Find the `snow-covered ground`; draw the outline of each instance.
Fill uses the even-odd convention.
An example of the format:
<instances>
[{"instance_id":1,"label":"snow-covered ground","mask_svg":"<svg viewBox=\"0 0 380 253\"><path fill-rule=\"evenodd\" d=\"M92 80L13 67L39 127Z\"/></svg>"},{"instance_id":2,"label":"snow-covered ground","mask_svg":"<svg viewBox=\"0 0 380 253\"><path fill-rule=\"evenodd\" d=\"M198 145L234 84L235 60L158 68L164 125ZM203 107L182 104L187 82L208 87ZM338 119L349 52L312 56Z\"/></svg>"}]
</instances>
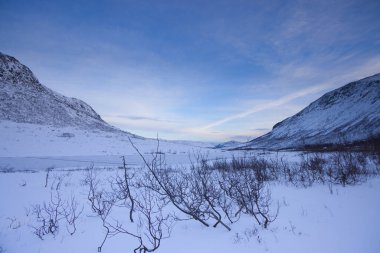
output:
<instances>
[{"instance_id":1,"label":"snow-covered ground","mask_svg":"<svg viewBox=\"0 0 380 253\"><path fill-rule=\"evenodd\" d=\"M18 123L2 120L0 124L0 171L5 170L44 170L49 167L60 168L85 168L89 166L93 166L98 168L111 167L117 167L121 165L121 156L125 156L127 165L131 167L141 167L143 162L138 153L130 143L130 139L141 153L148 158L157 151L157 143L158 145L158 151L165 154L166 162L170 165L189 163L189 158L195 159L195 156L200 154L209 160L220 159L220 158L241 157L251 154L261 154L261 151L236 151L232 152L220 149L214 149L215 143L188 141L174 141L160 140L159 143L154 139L141 138L122 132L107 132L96 130L85 130L71 127L59 128L51 126L23 123ZM294 152L291 156L297 156L298 152ZM290 153L286 153L288 158Z\"/></svg>"},{"instance_id":2,"label":"snow-covered ground","mask_svg":"<svg viewBox=\"0 0 380 253\"><path fill-rule=\"evenodd\" d=\"M137 173L141 173L142 160L127 138L132 135L120 132L107 132L83 130L74 128L58 128L38 125L1 121L0 128L0 178L0 252L14 253L25 252L57 253L70 252L79 252L84 253L97 252L105 234L100 219L94 216L87 199L88 185L83 184L87 167L93 165L99 175L104 181L120 172L121 156L125 156L128 167L132 167ZM222 227L205 227L193 220L177 221L169 238L163 240L157 252L173 253L232 252L366 252L380 252L380 242L378 238L380 231L380 199L378 195L380 191L380 177L375 177L359 185L343 187L334 185L331 191L327 185L317 185L307 188L299 188L281 183L270 182L273 206L279 205L279 213L277 219L266 229L258 226L252 217L242 216L238 222L231 225L232 230L228 231ZM64 223L59 229L59 233L54 237L48 234L42 241L33 232L33 228L36 224L36 219L31 213L31 206L49 201L60 177L62 181L60 191L64 200L74 195L83 211L77 222L77 231L72 236L68 233ZM216 145L209 143L178 141L160 141L159 151L163 153L168 166L185 165L190 163L189 157L195 160L195 156L201 154L211 160L252 155L275 158L284 156L287 161L299 160L299 153L293 152L272 153L257 151L253 153L241 152L231 152L208 148ZM136 246L136 240L130 236L119 234L107 239L101 252L132 252ZM145 157L150 158L152 152L156 152L157 140L132 137L133 142ZM47 187L45 187L47 167L55 167L50 173Z\"/></svg>"},{"instance_id":3,"label":"snow-covered ground","mask_svg":"<svg viewBox=\"0 0 380 253\"><path fill-rule=\"evenodd\" d=\"M59 128L51 126L23 123L18 123L2 120L0 123L0 157L19 157L42 156L76 156L119 155L135 154L136 152L131 145L128 138L130 138L139 149L143 153L155 152L157 147L157 141L153 139L139 138L127 133L119 132L109 132L97 130L85 130L72 127L63 127ZM159 144L159 151L167 153L180 153L209 147L213 147L216 143L210 143L186 141L166 141L162 140Z\"/></svg>"},{"instance_id":4,"label":"snow-covered ground","mask_svg":"<svg viewBox=\"0 0 380 253\"><path fill-rule=\"evenodd\" d=\"M121 156L125 156L127 164L131 166L141 166L142 162L136 151L132 146L129 139L134 143L141 153L149 157L153 153L157 151L157 140L135 137L129 133L117 132L107 132L96 130L85 130L71 127L61 128L34 124L22 123L18 123L2 120L0 126L0 169L29 170L36 170L45 169L49 167L62 168L73 167L71 168L86 167L92 164L96 167L116 167L121 165ZM187 141L172 141L160 140L158 148L159 152L165 153L166 158L169 163L174 164L188 160L189 154L195 154L199 152L206 155L210 158L214 158L223 157L225 152L215 149L211 149L216 143L211 143Z\"/></svg>"},{"instance_id":5,"label":"snow-covered ground","mask_svg":"<svg viewBox=\"0 0 380 253\"><path fill-rule=\"evenodd\" d=\"M228 232L224 227L207 228L192 220L176 222L170 237L164 240L157 252L173 253L226 252L336 252L355 253L359 252L376 253L380 251L380 243L378 239L380 232L380 199L378 195L380 191L380 178L375 177L360 185L343 187L334 185L331 192L327 186L318 185L308 188L297 188L280 184L271 185L273 203L279 203L279 214L276 220L266 229L257 226L251 217L244 216L236 223L231 226L232 231ZM44 188L46 172L42 171L33 173L21 172L0 174L1 203L0 214L0 252L14 253L25 252L57 253L70 252L77 252L86 253L97 252L97 248L103 240L105 231L101 224L100 220L91 213L87 198L88 188L83 185L84 171L72 171L59 170L51 172L48 187ZM77 232L71 236L63 225L56 237L47 236L42 240L32 233L35 221L30 212L31 205L41 203L50 199L51 185L58 176L63 176L63 183L61 187L63 198L74 195L85 209L77 222ZM132 252L136 242L132 237L120 234L108 239L103 247L101 252ZM116 169L104 169L98 171L102 177L107 177L116 173Z\"/></svg>"}]
</instances>

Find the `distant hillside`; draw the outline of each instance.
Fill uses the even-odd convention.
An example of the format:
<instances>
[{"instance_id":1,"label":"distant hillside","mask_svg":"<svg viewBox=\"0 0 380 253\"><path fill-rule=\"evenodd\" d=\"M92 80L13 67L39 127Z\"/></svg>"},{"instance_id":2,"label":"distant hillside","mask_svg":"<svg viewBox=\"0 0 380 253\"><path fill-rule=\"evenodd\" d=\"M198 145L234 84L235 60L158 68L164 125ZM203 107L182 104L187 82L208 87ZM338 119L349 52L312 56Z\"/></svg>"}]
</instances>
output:
<instances>
[{"instance_id":1,"label":"distant hillside","mask_svg":"<svg viewBox=\"0 0 380 253\"><path fill-rule=\"evenodd\" d=\"M116 128L103 121L99 115L87 104L79 99L66 97L58 93L51 90L40 83L29 68L22 64L13 57L0 53L0 120L7 120L20 123L29 123L62 127L72 126L84 129L96 129L106 131L121 131Z\"/></svg>"},{"instance_id":2,"label":"distant hillside","mask_svg":"<svg viewBox=\"0 0 380 253\"><path fill-rule=\"evenodd\" d=\"M244 143L237 141L227 141L229 142L224 142L216 145L212 148L219 149L229 149L240 145Z\"/></svg>"},{"instance_id":3,"label":"distant hillside","mask_svg":"<svg viewBox=\"0 0 380 253\"><path fill-rule=\"evenodd\" d=\"M368 142L378 142L380 135L380 73L376 75L352 82L342 87L327 93L295 115L284 120L274 125L272 131L245 144L240 148L256 148L279 149L314 147L324 148L338 144L351 145L349 144L367 145Z\"/></svg>"}]
</instances>

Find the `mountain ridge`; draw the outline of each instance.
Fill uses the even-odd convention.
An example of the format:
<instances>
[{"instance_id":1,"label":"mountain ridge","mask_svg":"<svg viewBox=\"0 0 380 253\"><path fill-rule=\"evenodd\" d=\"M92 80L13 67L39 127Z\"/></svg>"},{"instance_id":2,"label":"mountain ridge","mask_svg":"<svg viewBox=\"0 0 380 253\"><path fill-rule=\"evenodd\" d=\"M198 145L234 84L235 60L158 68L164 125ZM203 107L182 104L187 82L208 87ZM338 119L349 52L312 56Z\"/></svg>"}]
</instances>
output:
<instances>
[{"instance_id":1,"label":"mountain ridge","mask_svg":"<svg viewBox=\"0 0 380 253\"><path fill-rule=\"evenodd\" d=\"M347 84L325 94L294 115L283 120L274 125L271 132L250 141L238 148L290 149L311 146L319 146L341 144L350 144L380 138L380 73Z\"/></svg>"}]
</instances>

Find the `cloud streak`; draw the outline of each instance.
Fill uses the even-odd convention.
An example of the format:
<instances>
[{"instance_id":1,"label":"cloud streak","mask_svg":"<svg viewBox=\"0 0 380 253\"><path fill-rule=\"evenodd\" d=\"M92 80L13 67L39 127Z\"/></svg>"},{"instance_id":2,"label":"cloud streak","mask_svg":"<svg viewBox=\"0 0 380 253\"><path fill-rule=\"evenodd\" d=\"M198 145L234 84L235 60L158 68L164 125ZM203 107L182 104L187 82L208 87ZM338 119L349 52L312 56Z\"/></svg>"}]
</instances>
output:
<instances>
[{"instance_id":1,"label":"cloud streak","mask_svg":"<svg viewBox=\"0 0 380 253\"><path fill-rule=\"evenodd\" d=\"M346 83L352 81L372 75L380 71L380 55L375 55L367 60L358 67L358 61L354 61L355 64L349 68L342 67L338 70L334 70L334 73L340 73L340 74L328 79L323 83L294 92L283 97L259 104L251 108L210 123L195 129L194 132L207 132L214 128L235 120L242 119L259 112L266 110L273 109L280 106L286 105L295 99L304 97L309 95L321 93L323 91L330 90ZM315 68L313 76L321 72L321 69ZM294 72L287 66L284 67L291 73ZM328 71L324 71L325 75L327 75ZM297 69L297 66L292 66Z\"/></svg>"},{"instance_id":2,"label":"cloud streak","mask_svg":"<svg viewBox=\"0 0 380 253\"><path fill-rule=\"evenodd\" d=\"M281 97L272 101L260 104L254 107L236 114L229 116L219 120L213 122L204 126L200 127L200 130L207 130L234 120L244 118L258 112L277 107L285 104L297 98L303 97L311 94L318 93L332 86L328 84L323 84L321 85L313 86L291 94L286 96Z\"/></svg>"}]
</instances>

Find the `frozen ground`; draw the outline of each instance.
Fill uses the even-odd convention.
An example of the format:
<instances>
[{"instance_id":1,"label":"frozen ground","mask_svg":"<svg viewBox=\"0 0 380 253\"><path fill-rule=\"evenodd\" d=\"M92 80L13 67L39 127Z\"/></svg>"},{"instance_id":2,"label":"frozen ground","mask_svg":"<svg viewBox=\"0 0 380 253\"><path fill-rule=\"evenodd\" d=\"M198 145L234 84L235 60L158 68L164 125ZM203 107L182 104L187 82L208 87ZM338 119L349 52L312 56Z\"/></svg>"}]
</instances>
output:
<instances>
[{"instance_id":1,"label":"frozen ground","mask_svg":"<svg viewBox=\"0 0 380 253\"><path fill-rule=\"evenodd\" d=\"M257 226L251 217L243 217L236 223L232 225L232 231L228 232L221 227L215 228L206 228L194 221L181 221L176 223L170 238L163 240L158 252L172 253L227 252L334 252L355 253L359 252L376 253L380 251L380 242L378 238L380 231L380 199L378 195L380 191L380 179L376 177L360 185L344 187L340 186L334 186L331 193L327 186L316 185L310 188L297 188L274 183L271 187L273 200L279 203L280 209L278 218L266 230ZM49 186L59 175L64 177L61 189L63 196L75 195L84 207L84 211L77 223L77 232L71 236L67 233L65 227L61 227L57 237L47 236L42 240L32 233L32 226L35 222L31 215L27 216L28 210L32 204L42 203L49 200L51 191L50 187L44 187L46 172L42 171L31 173L21 172L0 174L1 203L0 214L0 246L4 252L10 253L29 252L51 253L78 252L84 253L97 252L97 248L102 240L105 232L99 220L91 214L87 199L87 189L81 182L84 177L84 171L63 171L51 172ZM128 236L120 234L107 240L101 252L132 252L136 242ZM104 177L116 174L116 169L97 170Z\"/></svg>"}]
</instances>

